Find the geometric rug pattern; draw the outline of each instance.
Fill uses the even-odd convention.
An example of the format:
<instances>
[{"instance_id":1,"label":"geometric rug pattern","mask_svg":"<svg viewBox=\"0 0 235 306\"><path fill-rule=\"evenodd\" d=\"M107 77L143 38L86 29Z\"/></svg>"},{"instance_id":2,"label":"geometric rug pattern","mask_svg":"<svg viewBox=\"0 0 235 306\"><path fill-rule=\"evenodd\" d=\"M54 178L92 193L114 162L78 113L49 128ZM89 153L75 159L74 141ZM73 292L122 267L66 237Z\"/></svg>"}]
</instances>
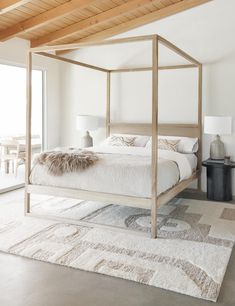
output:
<instances>
[{"instance_id":1,"label":"geometric rug pattern","mask_svg":"<svg viewBox=\"0 0 235 306\"><path fill-rule=\"evenodd\" d=\"M183 199L175 199L158 210L158 239L151 239L144 236L119 232L101 228L76 225L57 221L26 217L18 219L0 220L0 250L5 252L52 263L126 279L212 301L217 300L221 286L235 240L235 206L229 204ZM86 201L49 197L44 197L33 204L33 213L59 216L73 219L90 221L109 225L113 225L138 231L150 232L150 211L146 210L91 201Z\"/></svg>"}]
</instances>

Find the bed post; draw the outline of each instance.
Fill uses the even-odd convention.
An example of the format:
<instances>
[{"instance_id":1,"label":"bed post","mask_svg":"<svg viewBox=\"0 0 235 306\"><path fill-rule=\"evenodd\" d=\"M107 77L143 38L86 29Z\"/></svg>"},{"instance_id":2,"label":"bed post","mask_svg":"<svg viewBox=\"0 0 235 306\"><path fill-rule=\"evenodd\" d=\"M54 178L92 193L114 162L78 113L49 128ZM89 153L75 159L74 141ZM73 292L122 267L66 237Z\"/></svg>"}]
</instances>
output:
<instances>
[{"instance_id":1,"label":"bed post","mask_svg":"<svg viewBox=\"0 0 235 306\"><path fill-rule=\"evenodd\" d=\"M30 193L28 193L27 188L29 183L29 179L31 167L31 130L32 110L32 53L30 52L28 53L27 62L27 93L26 114L26 153L25 174L25 210L24 208L25 215L30 212Z\"/></svg>"},{"instance_id":2,"label":"bed post","mask_svg":"<svg viewBox=\"0 0 235 306\"><path fill-rule=\"evenodd\" d=\"M202 162L202 65L200 65L202 64L198 65L198 119L199 137L199 143L198 162L198 166L199 174L198 178L197 187L198 191L201 191L201 180Z\"/></svg>"},{"instance_id":3,"label":"bed post","mask_svg":"<svg viewBox=\"0 0 235 306\"><path fill-rule=\"evenodd\" d=\"M157 174L158 162L157 164L158 156L157 144L158 132L158 37L157 35L153 37L152 44L152 162L151 160L152 166L152 194L151 217L151 238L157 238Z\"/></svg>"},{"instance_id":4,"label":"bed post","mask_svg":"<svg viewBox=\"0 0 235 306\"><path fill-rule=\"evenodd\" d=\"M110 135L110 95L111 83L110 85L111 79L111 73L109 72L107 72L107 84L106 95L107 93L106 100L106 137L109 137Z\"/></svg>"}]
</instances>

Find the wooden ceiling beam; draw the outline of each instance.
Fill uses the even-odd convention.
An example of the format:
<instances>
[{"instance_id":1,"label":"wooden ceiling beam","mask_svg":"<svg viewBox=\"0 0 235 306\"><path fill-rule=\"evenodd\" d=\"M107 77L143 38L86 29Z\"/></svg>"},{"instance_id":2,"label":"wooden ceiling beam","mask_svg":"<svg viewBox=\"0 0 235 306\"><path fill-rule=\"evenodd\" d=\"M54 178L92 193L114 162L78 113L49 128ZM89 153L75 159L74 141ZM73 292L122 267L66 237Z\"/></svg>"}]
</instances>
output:
<instances>
[{"instance_id":1,"label":"wooden ceiling beam","mask_svg":"<svg viewBox=\"0 0 235 306\"><path fill-rule=\"evenodd\" d=\"M71 0L63 4L42 13L34 17L30 18L1 31L0 32L0 41L4 41L20 34L27 31L32 30L45 25L53 21L69 14L76 10L81 9L91 4L92 2L94 3L97 1L85 0Z\"/></svg>"},{"instance_id":2,"label":"wooden ceiling beam","mask_svg":"<svg viewBox=\"0 0 235 306\"><path fill-rule=\"evenodd\" d=\"M35 39L31 40L31 47L35 47L46 44L50 43L50 44L59 39L62 39L70 36L80 31L86 30L95 26L98 26L106 22L110 22L116 18L136 10L152 3L160 3L161 0L132 0L118 6L96 15L88 18L79 22L73 24L64 28Z\"/></svg>"},{"instance_id":3,"label":"wooden ceiling beam","mask_svg":"<svg viewBox=\"0 0 235 306\"><path fill-rule=\"evenodd\" d=\"M74 43L88 42L92 41L95 42L103 40L122 33L136 28L149 23L162 19L181 12L203 4L213 0L184 0L173 4L169 6L134 19L108 29L101 31L78 40L71 42ZM65 54L70 52L68 49L63 51L57 51L56 54Z\"/></svg>"},{"instance_id":4,"label":"wooden ceiling beam","mask_svg":"<svg viewBox=\"0 0 235 306\"><path fill-rule=\"evenodd\" d=\"M23 5L30 1L31 0L3 0L1 1L0 2L0 14L6 13Z\"/></svg>"}]
</instances>

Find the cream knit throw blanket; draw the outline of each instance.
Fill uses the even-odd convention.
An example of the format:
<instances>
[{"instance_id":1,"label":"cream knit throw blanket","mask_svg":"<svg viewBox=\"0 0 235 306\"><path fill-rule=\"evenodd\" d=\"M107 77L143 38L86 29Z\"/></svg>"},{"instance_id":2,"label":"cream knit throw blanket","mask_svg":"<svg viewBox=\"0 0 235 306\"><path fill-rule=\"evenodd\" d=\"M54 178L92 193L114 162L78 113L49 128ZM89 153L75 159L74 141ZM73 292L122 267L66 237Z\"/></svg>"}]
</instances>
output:
<instances>
[{"instance_id":1,"label":"cream knit throw blanket","mask_svg":"<svg viewBox=\"0 0 235 306\"><path fill-rule=\"evenodd\" d=\"M71 153L67 153L59 151L44 152L40 154L35 160L35 164L45 165L48 169L49 173L55 176L59 176L65 173L70 172L74 172L84 170L89 167L93 165L97 162L99 158L94 152L82 150L76 150Z\"/></svg>"}]
</instances>

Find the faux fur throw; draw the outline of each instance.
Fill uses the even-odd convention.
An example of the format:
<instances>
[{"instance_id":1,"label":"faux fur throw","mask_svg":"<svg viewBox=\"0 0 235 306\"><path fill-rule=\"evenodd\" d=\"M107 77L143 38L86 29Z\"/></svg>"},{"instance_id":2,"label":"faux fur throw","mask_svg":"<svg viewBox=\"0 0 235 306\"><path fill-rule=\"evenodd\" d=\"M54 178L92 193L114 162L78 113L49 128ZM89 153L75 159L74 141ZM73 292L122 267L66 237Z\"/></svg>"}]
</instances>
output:
<instances>
[{"instance_id":1,"label":"faux fur throw","mask_svg":"<svg viewBox=\"0 0 235 306\"><path fill-rule=\"evenodd\" d=\"M85 169L95 164L98 160L98 156L94 152L82 150L76 150L71 153L67 153L59 151L46 152L42 153L36 158L35 162L41 165L47 166L49 173L55 176L59 176L65 173L69 172L73 172Z\"/></svg>"}]
</instances>

